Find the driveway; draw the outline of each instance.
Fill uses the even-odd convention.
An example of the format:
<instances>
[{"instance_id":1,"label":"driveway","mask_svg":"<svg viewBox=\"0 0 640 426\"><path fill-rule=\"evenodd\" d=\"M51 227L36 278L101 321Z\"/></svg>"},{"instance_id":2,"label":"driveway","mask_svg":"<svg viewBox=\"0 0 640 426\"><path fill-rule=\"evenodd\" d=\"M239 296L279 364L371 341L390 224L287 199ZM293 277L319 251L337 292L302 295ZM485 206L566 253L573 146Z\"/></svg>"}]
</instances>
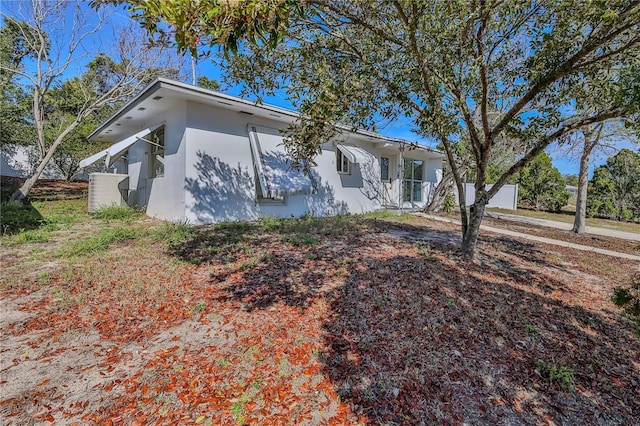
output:
<instances>
[{"instance_id":1,"label":"driveway","mask_svg":"<svg viewBox=\"0 0 640 426\"><path fill-rule=\"evenodd\" d=\"M481 229L491 232L534 241L571 248L584 251L589 251L598 253L609 256L633 260L640 261L640 256L577 244L555 239L548 238L525 234L491 226L481 225ZM510 220L511 217L519 219L528 219L526 220L518 220L518 222L535 224L537 225L554 227L553 224L566 225L565 223L543 220L552 225L543 225L540 219L535 219L518 216L499 214L503 217L497 219ZM461 224L459 220L439 216L431 215L420 212L413 213L432 220ZM640 241L639 235L631 233L618 231L615 235L608 230L597 228L590 228L599 230L602 232L609 232L597 235L615 236L619 233L629 236L634 236L637 238L626 238L629 239ZM495 213L491 213L488 217L494 217ZM561 229L571 229L571 225L567 228L558 228Z\"/></svg>"},{"instance_id":2,"label":"driveway","mask_svg":"<svg viewBox=\"0 0 640 426\"><path fill-rule=\"evenodd\" d=\"M541 219L509 214L493 212L485 212L485 216L495 219L500 219L523 223L527 223L564 230L571 230L574 224L570 223ZM587 226L586 229L586 233L594 235L599 235L635 241L640 241L640 234L630 232Z\"/></svg>"}]
</instances>

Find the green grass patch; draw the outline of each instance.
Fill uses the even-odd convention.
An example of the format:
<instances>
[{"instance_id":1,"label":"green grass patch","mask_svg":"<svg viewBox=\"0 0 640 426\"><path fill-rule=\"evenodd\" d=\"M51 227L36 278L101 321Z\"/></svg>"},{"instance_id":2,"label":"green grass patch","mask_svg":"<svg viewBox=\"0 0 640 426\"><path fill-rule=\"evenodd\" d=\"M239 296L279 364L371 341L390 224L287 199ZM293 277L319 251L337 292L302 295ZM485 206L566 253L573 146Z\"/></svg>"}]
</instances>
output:
<instances>
[{"instance_id":1,"label":"green grass patch","mask_svg":"<svg viewBox=\"0 0 640 426\"><path fill-rule=\"evenodd\" d=\"M141 229L137 228L117 228L113 229L105 229L88 238L79 240L70 241L62 248L56 254L61 257L87 256L107 249L113 244L128 240L135 240L141 236Z\"/></svg>"},{"instance_id":2,"label":"green grass patch","mask_svg":"<svg viewBox=\"0 0 640 426\"><path fill-rule=\"evenodd\" d=\"M49 241L53 239L53 233L62 229L69 229L75 224L87 219L86 208L86 203L80 200L70 200L53 202L41 201L33 202L31 206L13 202L2 203L0 218L2 225L2 245L10 246L33 243L40 243Z\"/></svg>"},{"instance_id":3,"label":"green grass patch","mask_svg":"<svg viewBox=\"0 0 640 426\"><path fill-rule=\"evenodd\" d=\"M263 218L259 218L257 222L259 227L265 232L277 232L281 231L285 223L285 220L273 217L267 217Z\"/></svg>"},{"instance_id":4,"label":"green grass patch","mask_svg":"<svg viewBox=\"0 0 640 426\"><path fill-rule=\"evenodd\" d=\"M184 242L194 237L196 234L196 229L185 222L174 223L170 222L166 222L154 229L151 234L153 241L158 242L164 242L171 248Z\"/></svg>"},{"instance_id":5,"label":"green grass patch","mask_svg":"<svg viewBox=\"0 0 640 426\"><path fill-rule=\"evenodd\" d=\"M92 217L96 219L109 220L132 221L140 217L141 212L128 206L116 206L115 205L111 206L105 207L96 212L92 214Z\"/></svg>"},{"instance_id":6,"label":"green grass patch","mask_svg":"<svg viewBox=\"0 0 640 426\"><path fill-rule=\"evenodd\" d=\"M11 236L10 238L3 240L3 245L8 246L12 246L25 244L40 243L49 241L52 237L52 232L47 229L30 229L32 230L23 231Z\"/></svg>"},{"instance_id":7,"label":"green grass patch","mask_svg":"<svg viewBox=\"0 0 640 426\"><path fill-rule=\"evenodd\" d=\"M364 214L360 216L367 219L379 219L405 223L408 222L412 222L416 220L416 216L409 213L401 210L380 210Z\"/></svg>"},{"instance_id":8,"label":"green grass patch","mask_svg":"<svg viewBox=\"0 0 640 426\"><path fill-rule=\"evenodd\" d=\"M0 205L0 224L2 235L9 235L18 233L27 230L35 229L40 227L44 220L39 210L32 205L26 205L16 202L2 202Z\"/></svg>"}]
</instances>

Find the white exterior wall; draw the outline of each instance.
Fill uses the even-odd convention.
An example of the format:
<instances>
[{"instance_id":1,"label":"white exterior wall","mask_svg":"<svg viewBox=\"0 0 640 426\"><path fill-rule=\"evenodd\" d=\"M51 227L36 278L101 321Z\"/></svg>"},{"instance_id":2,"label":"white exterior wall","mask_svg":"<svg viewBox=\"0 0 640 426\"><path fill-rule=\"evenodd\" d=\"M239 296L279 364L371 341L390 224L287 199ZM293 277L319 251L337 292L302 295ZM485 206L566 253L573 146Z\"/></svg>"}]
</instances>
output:
<instances>
[{"instance_id":1,"label":"white exterior wall","mask_svg":"<svg viewBox=\"0 0 640 426\"><path fill-rule=\"evenodd\" d=\"M320 216L366 212L381 208L383 204L383 188L380 179L379 157L384 154L370 143L352 136L346 141L339 142L360 146L373 153L376 158L369 164L352 164L350 175L340 174L336 171L336 149L333 141L324 144L322 153L315 159L317 164L310 172L318 190L317 194L287 196L284 203L256 202L255 174L248 134L248 125L253 124L278 129L286 128L287 122L259 118L220 108L189 102L187 106L187 121L185 159L185 218L192 223L208 223L229 220L249 220L264 216L285 217L307 215ZM441 168L441 160L436 160L437 165ZM434 180L436 171L428 171L433 175Z\"/></svg>"},{"instance_id":2,"label":"white exterior wall","mask_svg":"<svg viewBox=\"0 0 640 426\"><path fill-rule=\"evenodd\" d=\"M277 121L244 114L224 108L184 100L183 105L158 118L165 120L165 164L163 177L150 178L149 145L141 141L133 145L128 151L129 205L145 206L149 216L175 221L185 220L194 224L200 224L234 220L251 220L261 217L296 217L304 215L327 216L340 214L369 212L398 202L398 190L401 179L397 179L398 151L390 148L381 149L358 135L351 135L345 140L344 135L338 143L359 146L375 156L368 164L351 164L350 174L339 174L336 170L336 148L333 141L324 144L322 153L315 158L317 165L310 172L318 190L317 194L287 196L283 203L257 201L255 172L248 134L249 124L278 129L286 128L289 117ZM417 207L425 205L441 175L442 159L430 159L428 153L412 152L411 158L425 160L423 180L423 202L413 206L404 203L403 207ZM391 182L387 184L393 199L385 200L384 187L381 181L379 160L381 156L389 157ZM143 126L151 126L159 123L147 122Z\"/></svg>"},{"instance_id":3,"label":"white exterior wall","mask_svg":"<svg viewBox=\"0 0 640 426\"><path fill-rule=\"evenodd\" d=\"M187 125L185 149L185 179L183 180L185 196L185 218L191 223L208 223L232 220L251 220L259 216L255 200L254 172L245 116L240 117L240 113L188 101L186 108L187 114Z\"/></svg>"},{"instance_id":4,"label":"white exterior wall","mask_svg":"<svg viewBox=\"0 0 640 426\"><path fill-rule=\"evenodd\" d=\"M490 199L488 205L485 207L494 208L499 208L511 210L517 210L518 194L518 184L506 184ZM465 183L465 202L467 206L473 204L475 199L475 188L473 183ZM454 190L456 202L457 203L458 198L457 189ZM488 184L484 187L488 190L494 185Z\"/></svg>"},{"instance_id":5,"label":"white exterior wall","mask_svg":"<svg viewBox=\"0 0 640 426\"><path fill-rule=\"evenodd\" d=\"M264 216L282 217L301 216L307 214L317 216L367 212L381 207L381 199L378 156L371 165L353 165L350 175L337 174L334 143L325 144L321 155L316 158L317 166L312 169L311 174L317 185L318 193L313 195L303 195L287 196L284 203L256 202L255 174L248 134L248 125L252 124L278 129L286 128L287 123L250 116L236 112L197 103L189 102L187 106L187 120L184 187L185 191L185 218L192 223L207 223L231 220L249 220ZM371 151L372 147L364 142L359 145Z\"/></svg>"},{"instance_id":6,"label":"white exterior wall","mask_svg":"<svg viewBox=\"0 0 640 426\"><path fill-rule=\"evenodd\" d=\"M185 108L175 108L162 117L165 125L164 138L165 165L163 177L151 178L149 155L150 145L142 141L138 141L128 151L128 169L130 189L129 198L130 205L146 206L147 215L173 221L180 221L185 219L185 196L184 191L185 169L185 138L186 116ZM147 126L159 124L158 122L143 123Z\"/></svg>"},{"instance_id":7,"label":"white exterior wall","mask_svg":"<svg viewBox=\"0 0 640 426\"><path fill-rule=\"evenodd\" d=\"M351 138L346 143L364 148L376 156L370 163L362 164L350 164L350 174L341 174L337 172L336 157L336 148L333 142L324 143L321 154L315 158L317 165L313 170L313 177L317 183L318 193L307 198L306 213L315 216L324 216L349 213L356 214L372 211L381 207L383 202L379 160L380 156L370 144Z\"/></svg>"}]
</instances>

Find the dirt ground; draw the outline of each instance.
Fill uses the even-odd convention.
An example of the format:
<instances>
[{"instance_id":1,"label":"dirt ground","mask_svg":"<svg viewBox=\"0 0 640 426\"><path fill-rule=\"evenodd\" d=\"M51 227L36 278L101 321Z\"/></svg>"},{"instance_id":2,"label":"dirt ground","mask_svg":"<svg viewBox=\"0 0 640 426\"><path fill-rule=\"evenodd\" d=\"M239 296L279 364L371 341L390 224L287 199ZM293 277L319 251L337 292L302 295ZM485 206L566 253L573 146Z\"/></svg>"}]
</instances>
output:
<instances>
[{"instance_id":1,"label":"dirt ground","mask_svg":"<svg viewBox=\"0 0 640 426\"><path fill-rule=\"evenodd\" d=\"M640 342L633 334L633 326L611 301L612 291L640 269L638 262L611 259L594 254L493 235L482 236L477 261L467 263L455 252L459 239L457 226L418 218L351 217L322 221L306 220L202 227L182 239L153 237L164 224L144 218L129 222L87 220L57 232L51 242L2 246L0 290L0 420L1 425L72 424L254 424L376 424L399 425L432 424L570 424L631 425L640 417ZM90 255L64 258L54 253L70 241L87 238L102 227L139 227L137 236Z\"/></svg>"}]
</instances>

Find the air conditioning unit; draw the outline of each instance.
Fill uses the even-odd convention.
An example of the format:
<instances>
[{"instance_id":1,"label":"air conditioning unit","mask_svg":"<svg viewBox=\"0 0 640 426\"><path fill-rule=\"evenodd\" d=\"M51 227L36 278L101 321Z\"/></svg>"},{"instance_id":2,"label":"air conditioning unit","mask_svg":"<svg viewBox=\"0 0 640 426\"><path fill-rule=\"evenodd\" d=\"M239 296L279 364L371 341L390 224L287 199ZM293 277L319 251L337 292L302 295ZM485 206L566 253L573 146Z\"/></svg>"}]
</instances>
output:
<instances>
[{"instance_id":1,"label":"air conditioning unit","mask_svg":"<svg viewBox=\"0 0 640 426\"><path fill-rule=\"evenodd\" d=\"M90 173L89 178L88 207L88 212L92 213L109 206L126 206L128 201L129 181L129 176L124 174L104 173Z\"/></svg>"}]
</instances>

